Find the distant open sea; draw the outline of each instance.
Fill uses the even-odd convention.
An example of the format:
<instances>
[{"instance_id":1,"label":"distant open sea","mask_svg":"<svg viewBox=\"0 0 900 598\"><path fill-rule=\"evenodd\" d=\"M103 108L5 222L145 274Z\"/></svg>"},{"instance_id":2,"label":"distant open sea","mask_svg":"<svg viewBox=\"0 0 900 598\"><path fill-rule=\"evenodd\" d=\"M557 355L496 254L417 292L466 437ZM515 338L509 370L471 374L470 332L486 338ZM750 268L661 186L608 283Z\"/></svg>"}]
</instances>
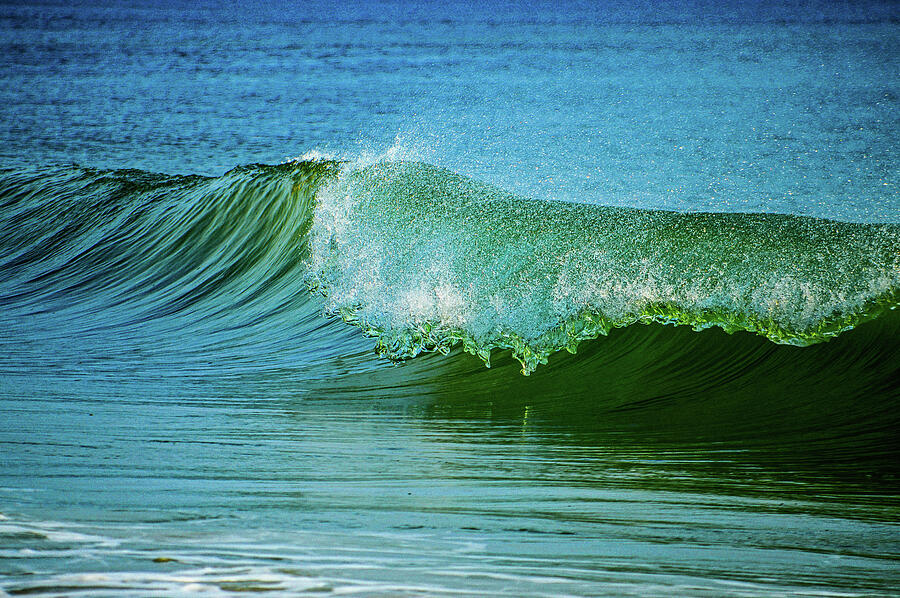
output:
<instances>
[{"instance_id":1,"label":"distant open sea","mask_svg":"<svg viewBox=\"0 0 900 598\"><path fill-rule=\"evenodd\" d=\"M94 597L208 595L743 597L784 596L897 597L900 578L900 14L896 2L650 2L331 2L21 1L0 1L0 596Z\"/></svg>"}]
</instances>

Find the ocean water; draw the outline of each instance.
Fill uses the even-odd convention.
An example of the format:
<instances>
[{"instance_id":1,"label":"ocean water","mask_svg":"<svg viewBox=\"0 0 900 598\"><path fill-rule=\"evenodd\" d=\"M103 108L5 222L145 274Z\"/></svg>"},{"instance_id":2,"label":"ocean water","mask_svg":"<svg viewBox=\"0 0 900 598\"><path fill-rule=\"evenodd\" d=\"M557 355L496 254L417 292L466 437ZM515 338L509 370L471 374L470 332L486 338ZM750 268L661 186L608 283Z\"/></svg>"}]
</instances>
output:
<instances>
[{"instance_id":1,"label":"ocean water","mask_svg":"<svg viewBox=\"0 0 900 598\"><path fill-rule=\"evenodd\" d=\"M894 2L441 3L116 2L0 2L0 591L0 595L93 596L204 595L517 596L896 596L900 581L900 211L897 147L900 116L900 27Z\"/></svg>"}]
</instances>

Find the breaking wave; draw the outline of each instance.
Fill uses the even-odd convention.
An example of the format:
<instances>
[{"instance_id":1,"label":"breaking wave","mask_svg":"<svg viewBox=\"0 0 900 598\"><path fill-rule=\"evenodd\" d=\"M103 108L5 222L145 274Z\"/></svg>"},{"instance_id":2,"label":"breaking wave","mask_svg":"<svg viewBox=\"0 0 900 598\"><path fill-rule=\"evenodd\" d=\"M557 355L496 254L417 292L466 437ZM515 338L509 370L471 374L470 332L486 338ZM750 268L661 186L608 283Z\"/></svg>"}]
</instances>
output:
<instances>
[{"instance_id":1,"label":"breaking wave","mask_svg":"<svg viewBox=\"0 0 900 598\"><path fill-rule=\"evenodd\" d=\"M871 320L894 321L887 313L900 303L900 225L859 224L780 214L682 213L551 202L520 197L444 169L417 162L386 162L364 166L321 159L280 164L240 166L220 177L168 176L133 170L105 171L72 167L0 171L0 304L9 314L57 311L76 323L82 314L103 312L103 327L139 326L150 322L183 332L246 328L278 338L271 350L326 332L306 316L311 309L337 316L374 337L377 353L402 360L427 352L448 353L456 346L490 364L492 354L508 350L528 375L561 349L574 353L581 343L636 324L669 324L752 333L779 344L806 346L826 341ZM656 326L645 338L661 342ZM304 320L291 335L292 318Z\"/></svg>"}]
</instances>

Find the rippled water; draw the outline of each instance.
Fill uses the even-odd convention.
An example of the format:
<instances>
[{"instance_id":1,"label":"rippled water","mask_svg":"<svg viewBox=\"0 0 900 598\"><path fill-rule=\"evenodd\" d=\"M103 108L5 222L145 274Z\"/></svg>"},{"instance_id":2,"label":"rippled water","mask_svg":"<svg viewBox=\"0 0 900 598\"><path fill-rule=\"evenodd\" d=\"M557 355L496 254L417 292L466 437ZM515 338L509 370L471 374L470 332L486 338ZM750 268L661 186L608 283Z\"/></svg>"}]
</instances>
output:
<instances>
[{"instance_id":1,"label":"rippled water","mask_svg":"<svg viewBox=\"0 0 900 598\"><path fill-rule=\"evenodd\" d=\"M889 595L896 578L896 453L876 450L893 437L897 416L885 413L887 430L857 428L854 417L814 417L815 405L772 416L772 405L743 407L744 413L704 412L702 401L609 408L602 392L586 393L571 400L551 391L517 401L506 388L528 395L515 366L507 362L486 396L462 397L450 390L454 382L490 372L467 360L447 369L433 355L402 366L314 382L316 370L288 369L238 374L216 368L201 377L179 374L175 365L154 372L143 359L79 360L92 376L73 371L33 385L4 372L5 411L17 427L4 431L4 481L3 560L6 591L99 595L121 591L190 593L198 589L262 589L357 592L367 595L425 594L564 595L728 595L817 594L839 590L852 595ZM773 430L765 439L746 439L743 418L762 418L750 431ZM815 423L832 420L832 430L784 423L799 414ZM360 357L343 362L356 372ZM682 413L686 408L702 412L696 419Z\"/></svg>"},{"instance_id":2,"label":"rippled water","mask_svg":"<svg viewBox=\"0 0 900 598\"><path fill-rule=\"evenodd\" d=\"M362 6L81 3L0 4L0 366L0 595L96 596L296 594L536 596L894 596L900 583L900 444L896 161L898 29L891 3L726 6L701 3L545 6L451 4L442 8L385 3Z\"/></svg>"}]
</instances>

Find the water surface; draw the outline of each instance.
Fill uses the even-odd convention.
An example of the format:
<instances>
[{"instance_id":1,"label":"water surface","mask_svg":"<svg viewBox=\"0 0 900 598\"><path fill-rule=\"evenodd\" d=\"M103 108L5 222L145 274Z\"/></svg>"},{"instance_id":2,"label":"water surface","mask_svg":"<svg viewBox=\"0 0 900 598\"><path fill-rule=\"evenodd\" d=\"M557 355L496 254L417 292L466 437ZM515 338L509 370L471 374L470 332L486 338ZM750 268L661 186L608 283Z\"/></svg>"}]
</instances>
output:
<instances>
[{"instance_id":1,"label":"water surface","mask_svg":"<svg viewBox=\"0 0 900 598\"><path fill-rule=\"evenodd\" d=\"M324 3L256 5L31 2L0 5L0 303L0 594L66 596L302 594L564 596L893 596L900 581L898 410L900 369L897 166L898 30L892 3L727 6L710 3L414 6L384 2L353 9Z\"/></svg>"}]
</instances>

